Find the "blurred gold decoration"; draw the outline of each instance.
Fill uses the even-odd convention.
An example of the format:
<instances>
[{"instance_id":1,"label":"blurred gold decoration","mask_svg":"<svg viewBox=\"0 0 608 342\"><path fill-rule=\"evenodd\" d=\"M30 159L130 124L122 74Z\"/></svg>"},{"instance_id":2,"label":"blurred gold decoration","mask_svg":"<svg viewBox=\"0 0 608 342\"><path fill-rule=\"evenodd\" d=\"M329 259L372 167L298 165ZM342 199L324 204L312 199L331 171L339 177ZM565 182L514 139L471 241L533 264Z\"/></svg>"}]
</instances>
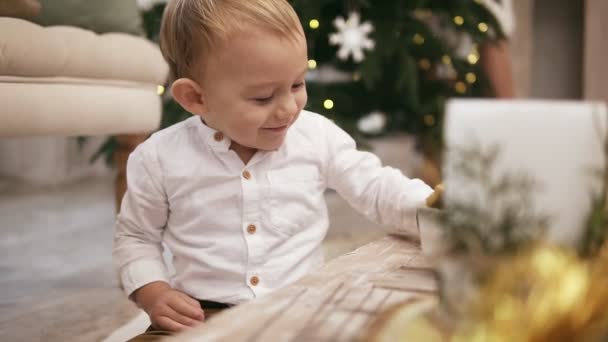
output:
<instances>
[{"instance_id":1,"label":"blurred gold decoration","mask_svg":"<svg viewBox=\"0 0 608 342\"><path fill-rule=\"evenodd\" d=\"M478 24L478 28L480 32L485 33L487 32L489 28L487 24L483 22L482 22Z\"/></svg>"},{"instance_id":2,"label":"blurred gold decoration","mask_svg":"<svg viewBox=\"0 0 608 342\"><path fill-rule=\"evenodd\" d=\"M419 59L418 66L423 70L428 70L431 68L431 64L429 60L430 59L424 58L420 60Z\"/></svg>"},{"instance_id":3,"label":"blurred gold decoration","mask_svg":"<svg viewBox=\"0 0 608 342\"><path fill-rule=\"evenodd\" d=\"M309 27L312 29L318 29L320 25L320 24L319 20L315 19L311 19L309 23Z\"/></svg>"},{"instance_id":4,"label":"blurred gold decoration","mask_svg":"<svg viewBox=\"0 0 608 342\"><path fill-rule=\"evenodd\" d=\"M460 81L456 83L454 87L457 93L462 94L466 93L467 89L467 87L465 83L461 81Z\"/></svg>"},{"instance_id":5,"label":"blurred gold decoration","mask_svg":"<svg viewBox=\"0 0 608 342\"><path fill-rule=\"evenodd\" d=\"M361 73L357 71L356 70L353 74L353 80L355 81L359 81L361 78Z\"/></svg>"},{"instance_id":6,"label":"blurred gold decoration","mask_svg":"<svg viewBox=\"0 0 608 342\"><path fill-rule=\"evenodd\" d=\"M457 331L453 341L533 341L537 342L562 341L604 341L608 336L608 264L600 257L589 260L580 259L573 252L555 247L539 246L513 257L506 257L496 265L496 270L482 287L478 297L470 307L470 315Z\"/></svg>"},{"instance_id":7,"label":"blurred gold decoration","mask_svg":"<svg viewBox=\"0 0 608 342\"><path fill-rule=\"evenodd\" d=\"M464 18L461 16L455 16L454 19L454 23L459 26L462 26L464 23Z\"/></svg>"},{"instance_id":8,"label":"blurred gold decoration","mask_svg":"<svg viewBox=\"0 0 608 342\"><path fill-rule=\"evenodd\" d=\"M316 69L317 65L317 64L316 60L312 59L311 58L308 62L308 68L311 69Z\"/></svg>"},{"instance_id":9,"label":"blurred gold decoration","mask_svg":"<svg viewBox=\"0 0 608 342\"><path fill-rule=\"evenodd\" d=\"M417 33L413 36L412 40L416 45L420 45L424 44L425 40L425 39L421 34Z\"/></svg>"},{"instance_id":10,"label":"blurred gold decoration","mask_svg":"<svg viewBox=\"0 0 608 342\"><path fill-rule=\"evenodd\" d=\"M474 84L477 80L477 78L476 74L472 72L468 72L465 76L466 81L470 84Z\"/></svg>"},{"instance_id":11,"label":"blurred gold decoration","mask_svg":"<svg viewBox=\"0 0 608 342\"><path fill-rule=\"evenodd\" d=\"M446 55L442 56L442 62L447 65L450 65L452 62L451 57L449 55Z\"/></svg>"},{"instance_id":12,"label":"blurred gold decoration","mask_svg":"<svg viewBox=\"0 0 608 342\"><path fill-rule=\"evenodd\" d=\"M328 110L330 110L334 108L334 102L330 99L326 99L323 104L324 108Z\"/></svg>"},{"instance_id":13,"label":"blurred gold decoration","mask_svg":"<svg viewBox=\"0 0 608 342\"><path fill-rule=\"evenodd\" d=\"M605 241L603 245L598 254L598 259L603 261L604 263L608 263L608 241Z\"/></svg>"},{"instance_id":14,"label":"blurred gold decoration","mask_svg":"<svg viewBox=\"0 0 608 342\"><path fill-rule=\"evenodd\" d=\"M538 342L571 341L600 342L608 341L608 247L605 243L599 256L592 259L581 259L573 251L551 246L536 246L518 254L499 258L492 274L487 277L475 299L467 305L465 318L454 321L436 311L442 307L420 307L419 303L403 303L383 313L374 321L368 335L370 342L395 341L510 342Z\"/></svg>"}]
</instances>

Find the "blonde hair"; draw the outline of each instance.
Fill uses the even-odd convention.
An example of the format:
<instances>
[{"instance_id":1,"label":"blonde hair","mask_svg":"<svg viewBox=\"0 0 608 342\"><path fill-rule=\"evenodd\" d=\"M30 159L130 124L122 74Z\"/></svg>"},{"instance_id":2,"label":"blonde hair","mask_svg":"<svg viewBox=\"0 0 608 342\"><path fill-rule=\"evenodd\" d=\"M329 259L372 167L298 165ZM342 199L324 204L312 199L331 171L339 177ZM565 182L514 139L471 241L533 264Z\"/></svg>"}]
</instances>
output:
<instances>
[{"instance_id":1,"label":"blonde hair","mask_svg":"<svg viewBox=\"0 0 608 342\"><path fill-rule=\"evenodd\" d=\"M170 0L166 6L161 25L160 40L160 45L162 53L169 65L172 79L184 77L193 77L192 73L196 60L207 57L215 42L228 40L231 34L243 32L253 25L257 27L269 30L281 36L294 38L302 34L299 18L289 3L285 0Z\"/></svg>"}]
</instances>

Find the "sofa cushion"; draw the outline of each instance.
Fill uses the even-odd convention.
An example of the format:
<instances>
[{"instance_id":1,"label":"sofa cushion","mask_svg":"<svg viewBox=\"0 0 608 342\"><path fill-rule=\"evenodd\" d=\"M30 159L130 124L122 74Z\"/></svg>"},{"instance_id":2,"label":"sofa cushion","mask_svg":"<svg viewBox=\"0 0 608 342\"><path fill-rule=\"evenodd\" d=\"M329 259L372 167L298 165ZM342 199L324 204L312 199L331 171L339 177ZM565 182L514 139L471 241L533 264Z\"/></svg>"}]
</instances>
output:
<instances>
[{"instance_id":1,"label":"sofa cushion","mask_svg":"<svg viewBox=\"0 0 608 342\"><path fill-rule=\"evenodd\" d=\"M91 79L53 78L29 78L0 76L0 103L2 107L0 114L0 137L71 135L102 135L106 134L151 132L158 128L161 120L161 101L155 85L129 82L103 81Z\"/></svg>"},{"instance_id":2,"label":"sofa cushion","mask_svg":"<svg viewBox=\"0 0 608 342\"><path fill-rule=\"evenodd\" d=\"M110 33L98 35L93 32L79 28L63 26L45 27L20 19L0 17L0 51L3 55L0 59L0 75L31 77L67 77L101 79L122 80L158 84L164 84L168 72L168 68L157 45L144 38L122 33Z\"/></svg>"}]
</instances>

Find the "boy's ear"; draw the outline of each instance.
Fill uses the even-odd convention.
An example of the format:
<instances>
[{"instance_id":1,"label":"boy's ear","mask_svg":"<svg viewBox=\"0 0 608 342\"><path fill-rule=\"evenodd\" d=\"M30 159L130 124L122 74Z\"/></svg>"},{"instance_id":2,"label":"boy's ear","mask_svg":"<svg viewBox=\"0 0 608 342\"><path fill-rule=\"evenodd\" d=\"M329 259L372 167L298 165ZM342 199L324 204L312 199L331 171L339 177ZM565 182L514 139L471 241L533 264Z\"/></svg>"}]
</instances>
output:
<instances>
[{"instance_id":1,"label":"boy's ear","mask_svg":"<svg viewBox=\"0 0 608 342\"><path fill-rule=\"evenodd\" d=\"M204 115L207 111L207 107L205 101L204 101L201 87L193 80L186 78L180 78L173 83L171 89L173 97L181 106L189 112L196 115Z\"/></svg>"}]
</instances>

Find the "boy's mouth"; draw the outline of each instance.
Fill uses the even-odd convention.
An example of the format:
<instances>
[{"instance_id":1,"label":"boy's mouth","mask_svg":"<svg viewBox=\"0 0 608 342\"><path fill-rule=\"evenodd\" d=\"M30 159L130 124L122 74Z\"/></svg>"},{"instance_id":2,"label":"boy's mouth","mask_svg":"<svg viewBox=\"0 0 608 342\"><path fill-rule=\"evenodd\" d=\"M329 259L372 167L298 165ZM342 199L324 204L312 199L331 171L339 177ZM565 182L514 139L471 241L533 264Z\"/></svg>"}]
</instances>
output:
<instances>
[{"instance_id":1,"label":"boy's mouth","mask_svg":"<svg viewBox=\"0 0 608 342\"><path fill-rule=\"evenodd\" d=\"M286 131L289 126L290 125L284 125L280 126L272 127L267 127L263 128L264 130L276 133L280 133Z\"/></svg>"}]
</instances>

